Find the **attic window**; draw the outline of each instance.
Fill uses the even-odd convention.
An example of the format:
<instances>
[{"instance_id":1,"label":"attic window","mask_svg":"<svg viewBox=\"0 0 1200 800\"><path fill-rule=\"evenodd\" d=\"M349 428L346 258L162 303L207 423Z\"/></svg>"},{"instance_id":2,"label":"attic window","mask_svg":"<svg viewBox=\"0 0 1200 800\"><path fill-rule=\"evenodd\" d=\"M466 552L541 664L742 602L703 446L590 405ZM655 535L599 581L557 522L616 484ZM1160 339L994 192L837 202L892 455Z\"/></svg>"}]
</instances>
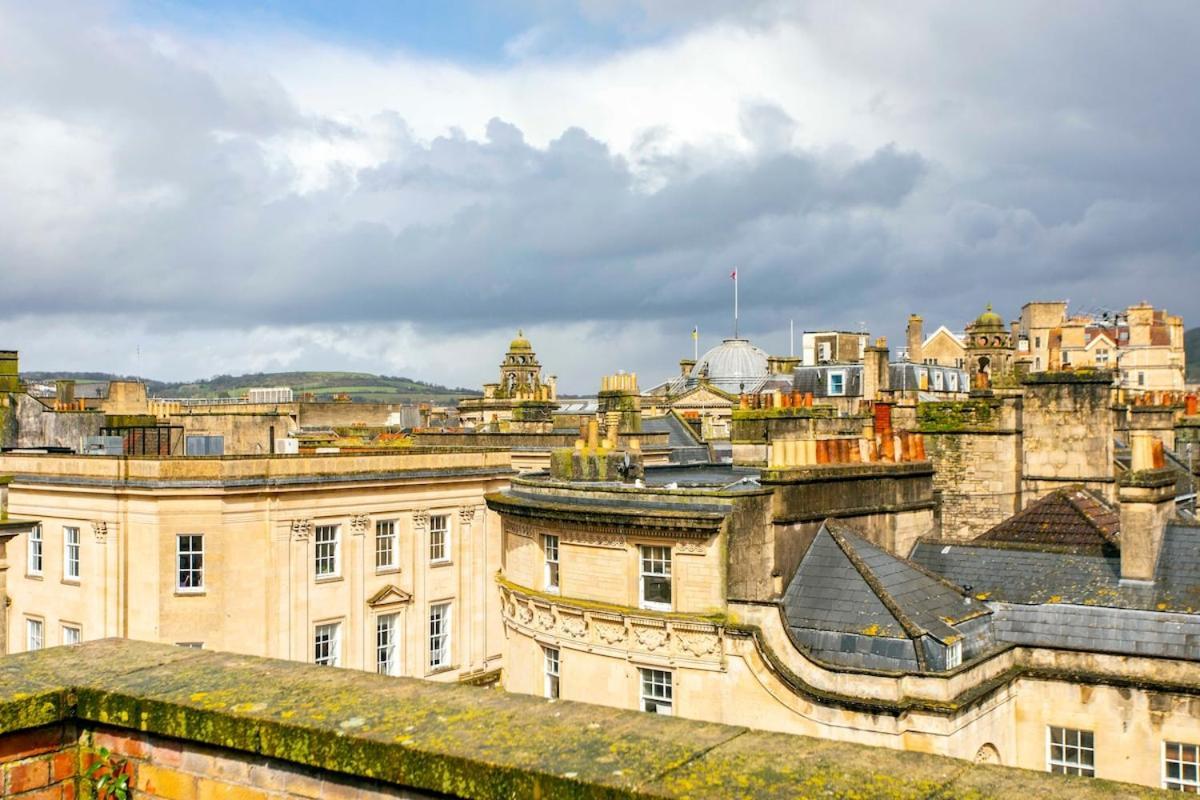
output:
<instances>
[{"instance_id":1,"label":"attic window","mask_svg":"<svg viewBox=\"0 0 1200 800\"><path fill-rule=\"evenodd\" d=\"M961 665L962 661L962 641L958 640L946 647L946 669L953 669Z\"/></svg>"},{"instance_id":2,"label":"attic window","mask_svg":"<svg viewBox=\"0 0 1200 800\"><path fill-rule=\"evenodd\" d=\"M845 387L845 382L846 374L843 369L838 371L831 371L828 375L828 396L844 396L846 392Z\"/></svg>"}]
</instances>

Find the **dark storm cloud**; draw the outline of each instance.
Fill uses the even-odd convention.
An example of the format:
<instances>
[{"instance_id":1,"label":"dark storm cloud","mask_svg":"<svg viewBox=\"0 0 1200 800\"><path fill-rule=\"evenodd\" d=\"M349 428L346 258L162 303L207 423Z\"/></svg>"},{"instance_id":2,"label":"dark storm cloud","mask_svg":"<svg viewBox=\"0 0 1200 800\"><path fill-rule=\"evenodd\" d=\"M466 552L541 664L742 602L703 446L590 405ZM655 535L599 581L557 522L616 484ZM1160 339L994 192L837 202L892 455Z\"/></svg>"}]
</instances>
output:
<instances>
[{"instance_id":1,"label":"dark storm cloud","mask_svg":"<svg viewBox=\"0 0 1200 800\"><path fill-rule=\"evenodd\" d=\"M78 202L64 205L60 229L51 213L20 227L40 198L0 191L0 249L7 313L89 313L103 308L132 317L155 315L181 327L407 320L459 332L541 321L691 320L725 314L727 272L736 265L747 274L742 311L751 330L778 329L790 315L810 326L868 324L894 334L907 311L922 311L930 322L961 326L989 300L1010 317L1029 299L1069 297L1082 304L1121 305L1145 298L1200 320L1200 191L1197 6L1188 4L1078 6L997 4L984 15L977 6L940 5L881 22L882 34L861 33L853 24L862 7L803 15L832 66L876 89L872 125L896 130L895 142L866 153L797 147L805 123L769 101L746 102L738 120L750 149L656 151L653 129L625 156L577 127L536 146L513 124L494 119L482 141L455 134L421 142L406 129L403 108L387 109L374 121L391 129L388 159L364 170L342 165L322 189L296 191L296 169L270 144L304 135L340 147L367 134L345 123L304 113L270 77L197 59L140 31L114 31L103 18L8 7L0 13L0 116L51 119L71 136L95 142L106 163L104 178L80 172ZM755 4L754 24L776 17Z\"/></svg>"}]
</instances>

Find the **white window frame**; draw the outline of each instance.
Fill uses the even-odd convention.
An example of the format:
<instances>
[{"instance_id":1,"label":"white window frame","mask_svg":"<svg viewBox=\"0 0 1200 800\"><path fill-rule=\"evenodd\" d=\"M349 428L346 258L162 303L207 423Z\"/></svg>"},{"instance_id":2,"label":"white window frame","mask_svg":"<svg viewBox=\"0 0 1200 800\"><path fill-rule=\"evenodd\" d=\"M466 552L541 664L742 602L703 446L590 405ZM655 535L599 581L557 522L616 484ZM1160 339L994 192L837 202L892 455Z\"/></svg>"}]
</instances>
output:
<instances>
[{"instance_id":1,"label":"white window frame","mask_svg":"<svg viewBox=\"0 0 1200 800\"><path fill-rule=\"evenodd\" d=\"M1162 745L1162 788L1187 793L1200 794L1200 745L1180 742L1171 742L1163 740ZM1178 764L1178 777L1170 777L1168 773L1169 764ZM1192 779L1184 777L1183 771L1185 766L1191 766L1194 770ZM1168 752L1171 747L1178 748L1177 758L1170 758ZM1185 750L1191 750L1191 758L1185 758L1184 754Z\"/></svg>"},{"instance_id":2,"label":"white window frame","mask_svg":"<svg viewBox=\"0 0 1200 800\"><path fill-rule=\"evenodd\" d=\"M42 576L44 572L44 530L41 524L36 524L30 531L27 543L27 574L33 576Z\"/></svg>"},{"instance_id":3,"label":"white window frame","mask_svg":"<svg viewBox=\"0 0 1200 800\"><path fill-rule=\"evenodd\" d=\"M671 716L674 715L673 681L673 671L644 667L638 669L639 691L639 709L645 712Z\"/></svg>"},{"instance_id":4,"label":"white window frame","mask_svg":"<svg viewBox=\"0 0 1200 800\"><path fill-rule=\"evenodd\" d=\"M32 617L26 617L26 651L31 652L45 648L45 624L43 619Z\"/></svg>"},{"instance_id":5,"label":"white window frame","mask_svg":"<svg viewBox=\"0 0 1200 800\"><path fill-rule=\"evenodd\" d=\"M428 618L428 635L427 639L428 655L428 665L430 670L439 670L451 666L452 605L450 601L430 604Z\"/></svg>"},{"instance_id":6,"label":"white window frame","mask_svg":"<svg viewBox=\"0 0 1200 800\"><path fill-rule=\"evenodd\" d=\"M1046 755L1047 771L1052 773L1095 777L1095 739L1093 731L1055 726L1046 726ZM1062 731L1062 740L1058 744L1054 740L1056 731ZM1059 757L1055 759L1054 752L1055 747L1061 748ZM1083 759L1090 754L1090 763L1085 763ZM1084 745L1085 738L1091 741L1090 745ZM1069 757L1074 753L1074 761Z\"/></svg>"},{"instance_id":7,"label":"white window frame","mask_svg":"<svg viewBox=\"0 0 1200 800\"><path fill-rule=\"evenodd\" d=\"M830 370L827 375L827 395L832 397L835 396L846 396L846 380L847 374L845 370ZM840 384L838 392L834 390L834 377L840 379Z\"/></svg>"},{"instance_id":8,"label":"white window frame","mask_svg":"<svg viewBox=\"0 0 1200 800\"><path fill-rule=\"evenodd\" d=\"M314 625L313 632L313 664L336 667L341 665L341 621L333 621Z\"/></svg>"},{"instance_id":9,"label":"white window frame","mask_svg":"<svg viewBox=\"0 0 1200 800\"><path fill-rule=\"evenodd\" d=\"M82 627L78 625L69 623L61 623L60 639L61 644L65 646L75 645L82 643ZM72 642L67 640L73 638Z\"/></svg>"},{"instance_id":10,"label":"white window frame","mask_svg":"<svg viewBox=\"0 0 1200 800\"><path fill-rule=\"evenodd\" d=\"M673 602L672 555L670 546L660 545L639 545L638 550L639 578L638 582L639 600L639 608L663 611L672 611ZM671 601L666 602L647 600L646 595L647 579L660 579L666 578Z\"/></svg>"},{"instance_id":11,"label":"white window frame","mask_svg":"<svg viewBox=\"0 0 1200 800\"><path fill-rule=\"evenodd\" d=\"M375 529L375 568L377 572L391 571L399 568L399 559L398 521L394 519L376 520Z\"/></svg>"},{"instance_id":12,"label":"white window frame","mask_svg":"<svg viewBox=\"0 0 1200 800\"><path fill-rule=\"evenodd\" d=\"M955 372L947 372L948 391L953 392L958 392L958 374Z\"/></svg>"},{"instance_id":13,"label":"white window frame","mask_svg":"<svg viewBox=\"0 0 1200 800\"><path fill-rule=\"evenodd\" d=\"M946 669L953 669L959 667L962 662L962 643L961 639L952 643L946 647Z\"/></svg>"},{"instance_id":14,"label":"white window frame","mask_svg":"<svg viewBox=\"0 0 1200 800\"><path fill-rule=\"evenodd\" d=\"M176 592L182 594L198 594L205 592L205 577L204 573L205 547L204 535L200 533L177 533L176 538ZM193 540L198 540L199 550L192 549ZM183 547L186 539L189 547L186 551ZM185 582L185 575L189 576ZM184 562L186 557L186 567Z\"/></svg>"},{"instance_id":15,"label":"white window frame","mask_svg":"<svg viewBox=\"0 0 1200 800\"><path fill-rule=\"evenodd\" d=\"M376 620L376 644L375 648L376 660L376 672L383 675L396 676L400 674L399 645L399 612L392 612L377 615Z\"/></svg>"},{"instance_id":16,"label":"white window frame","mask_svg":"<svg viewBox=\"0 0 1200 800\"><path fill-rule=\"evenodd\" d=\"M63 526L63 580L79 582L80 578L80 571L81 541L80 528L73 526Z\"/></svg>"},{"instance_id":17,"label":"white window frame","mask_svg":"<svg viewBox=\"0 0 1200 800\"><path fill-rule=\"evenodd\" d=\"M943 391L945 379L943 372L939 370L932 371L933 385L933 389L936 391Z\"/></svg>"},{"instance_id":18,"label":"white window frame","mask_svg":"<svg viewBox=\"0 0 1200 800\"><path fill-rule=\"evenodd\" d=\"M544 566L543 585L546 592L557 594L560 590L560 536L552 534L541 534L544 558Z\"/></svg>"},{"instance_id":19,"label":"white window frame","mask_svg":"<svg viewBox=\"0 0 1200 800\"><path fill-rule=\"evenodd\" d=\"M544 695L547 699L556 700L560 698L561 694L560 668L561 664L561 652L559 648L543 646Z\"/></svg>"},{"instance_id":20,"label":"white window frame","mask_svg":"<svg viewBox=\"0 0 1200 800\"><path fill-rule=\"evenodd\" d=\"M431 564L445 564L451 562L451 545L450 514L432 514L429 518L428 534L429 538L429 560ZM440 525L434 523L441 521Z\"/></svg>"},{"instance_id":21,"label":"white window frame","mask_svg":"<svg viewBox=\"0 0 1200 800\"><path fill-rule=\"evenodd\" d=\"M340 538L341 526L336 524L320 525L314 527L313 536L314 548L313 559L314 576L318 579L331 579L340 577Z\"/></svg>"}]
</instances>

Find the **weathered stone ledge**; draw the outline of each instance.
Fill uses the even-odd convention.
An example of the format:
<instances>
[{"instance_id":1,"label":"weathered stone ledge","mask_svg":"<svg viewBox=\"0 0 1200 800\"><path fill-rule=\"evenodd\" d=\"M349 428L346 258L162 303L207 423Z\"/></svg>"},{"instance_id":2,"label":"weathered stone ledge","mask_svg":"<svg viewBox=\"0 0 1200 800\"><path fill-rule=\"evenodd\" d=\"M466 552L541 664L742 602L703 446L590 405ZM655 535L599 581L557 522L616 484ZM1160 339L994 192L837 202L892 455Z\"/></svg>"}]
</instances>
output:
<instances>
[{"instance_id":1,"label":"weathered stone ledge","mask_svg":"<svg viewBox=\"0 0 1200 800\"><path fill-rule=\"evenodd\" d=\"M273 766L315 769L389 785L468 798L754 798L813 797L905 798L1150 797L1158 792L1135 786L970 763L942 757L879 749L567 702L550 702L476 687L445 685L266 659L118 640L106 640L0 658L0 737L56 724L134 730L179 741L183 745L254 754L271 760Z\"/></svg>"}]
</instances>

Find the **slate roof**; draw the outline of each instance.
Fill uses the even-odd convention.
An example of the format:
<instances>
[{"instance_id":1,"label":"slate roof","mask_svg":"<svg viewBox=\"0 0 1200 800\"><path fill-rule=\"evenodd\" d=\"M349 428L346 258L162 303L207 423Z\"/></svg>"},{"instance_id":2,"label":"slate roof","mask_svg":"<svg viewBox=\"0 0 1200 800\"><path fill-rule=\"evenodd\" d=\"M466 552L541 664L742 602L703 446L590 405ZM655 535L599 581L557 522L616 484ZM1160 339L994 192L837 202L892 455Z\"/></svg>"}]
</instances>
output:
<instances>
[{"instance_id":1,"label":"slate roof","mask_svg":"<svg viewBox=\"0 0 1200 800\"><path fill-rule=\"evenodd\" d=\"M1029 604L1050 603L1068 603L1118 608L1195 613L1200 612L1200 526L1177 521L1167 526L1153 584L1120 584L1120 555L1111 551L1104 553L1056 552L976 540L968 543L926 540L918 543L910 556L912 561L959 586L970 586L972 594L992 602Z\"/></svg>"},{"instance_id":2,"label":"slate roof","mask_svg":"<svg viewBox=\"0 0 1200 800\"><path fill-rule=\"evenodd\" d=\"M784 596L784 610L789 626L878 636L916 638L928 634L946 644L961 638L952 626L991 612L985 605L964 595L959 589L916 565L886 552L860 536L847 526L828 519L814 538Z\"/></svg>"},{"instance_id":3,"label":"slate roof","mask_svg":"<svg viewBox=\"0 0 1200 800\"><path fill-rule=\"evenodd\" d=\"M978 537L976 542L998 542L1096 549L1118 547L1120 518L1118 512L1097 495L1081 487L1067 487L1055 491L1039 499Z\"/></svg>"},{"instance_id":4,"label":"slate roof","mask_svg":"<svg viewBox=\"0 0 1200 800\"><path fill-rule=\"evenodd\" d=\"M671 452L671 462L676 463L688 463L703 462L709 459L708 448L687 423L671 412L659 417L644 417L642 424L642 430L647 433L668 433L668 446Z\"/></svg>"}]
</instances>

